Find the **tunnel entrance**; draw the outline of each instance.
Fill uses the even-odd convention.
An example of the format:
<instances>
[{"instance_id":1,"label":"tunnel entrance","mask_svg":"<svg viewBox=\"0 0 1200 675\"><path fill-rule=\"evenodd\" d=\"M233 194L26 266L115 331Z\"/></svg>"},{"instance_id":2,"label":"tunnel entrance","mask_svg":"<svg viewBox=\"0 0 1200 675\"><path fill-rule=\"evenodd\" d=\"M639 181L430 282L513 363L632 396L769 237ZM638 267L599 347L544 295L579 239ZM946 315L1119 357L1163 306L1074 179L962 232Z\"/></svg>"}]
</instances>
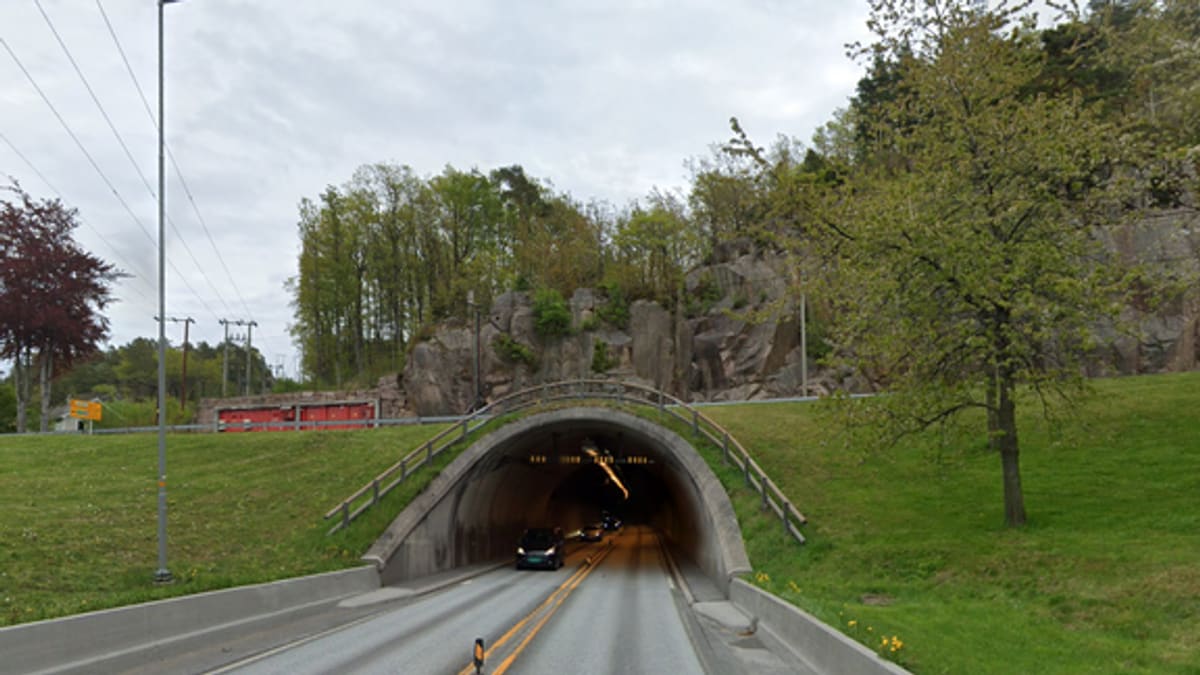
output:
<instances>
[{"instance_id":1,"label":"tunnel entrance","mask_svg":"<svg viewBox=\"0 0 1200 675\"><path fill-rule=\"evenodd\" d=\"M725 589L731 576L750 571L739 529L725 491L695 449L674 432L635 415L610 408L580 407L532 415L487 435L462 453L400 514L364 558L378 565L385 584L461 566L512 557L514 543L527 526L557 526L569 531L595 521L606 511L628 522L648 525L658 530L678 552L688 557Z\"/></svg>"}]
</instances>

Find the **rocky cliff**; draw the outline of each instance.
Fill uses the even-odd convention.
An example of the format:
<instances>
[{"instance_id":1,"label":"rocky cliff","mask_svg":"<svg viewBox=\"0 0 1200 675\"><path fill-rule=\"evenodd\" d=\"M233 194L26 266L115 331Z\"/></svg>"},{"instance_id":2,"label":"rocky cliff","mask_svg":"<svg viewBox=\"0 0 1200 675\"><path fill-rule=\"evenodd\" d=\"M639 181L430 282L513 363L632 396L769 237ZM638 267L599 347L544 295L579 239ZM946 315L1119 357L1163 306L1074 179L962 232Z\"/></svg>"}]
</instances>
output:
<instances>
[{"instance_id":1,"label":"rocky cliff","mask_svg":"<svg viewBox=\"0 0 1200 675\"><path fill-rule=\"evenodd\" d=\"M863 392L868 385L851 375L839 377L818 367L811 357L823 350L816 331L808 330L809 362L802 360L799 313L790 270L784 258L759 251L745 241L726 243L714 255L715 262L688 273L682 296L669 308L644 300L628 306L628 320L617 326L602 318L616 315L602 292L579 288L570 299L571 332L563 337L542 337L535 331L532 299L526 293L510 292L499 296L475 324L475 316L443 324L411 350L403 372L382 379L374 392L355 392L379 401L380 414L386 418L459 414L519 389L550 381L578 378L614 378L650 385L688 401L754 400L762 398L826 394L838 389ZM1111 350L1097 356L1091 375L1129 374L1192 370L1200 363L1200 292L1193 286L1181 294L1127 310L1133 333L1098 327ZM1195 280L1200 273L1200 216L1191 210L1157 214L1118 232L1106 245L1113 255L1175 270L1179 278ZM255 405L258 400L210 401L209 405ZM308 400L306 395L288 394L274 398Z\"/></svg>"},{"instance_id":2,"label":"rocky cliff","mask_svg":"<svg viewBox=\"0 0 1200 675\"><path fill-rule=\"evenodd\" d=\"M569 301L573 326L569 336L544 338L535 331L531 297L515 291L500 295L479 325L479 395L486 401L538 383L573 378L614 378L646 384L688 400L737 400L801 394L799 335L796 308L786 293L788 276L783 260L744 249L725 261L688 274L685 297L671 310L651 301L638 300L629 305L627 325L612 325L601 319L603 306L611 300L591 289L578 289ZM443 414L471 409L476 340L471 322L442 325L431 338L414 346L401 379L409 408L419 415Z\"/></svg>"},{"instance_id":3,"label":"rocky cliff","mask_svg":"<svg viewBox=\"0 0 1200 675\"><path fill-rule=\"evenodd\" d=\"M687 274L685 294L670 309L646 300L630 305L628 325L610 325L599 318L608 299L592 289L579 289L570 300L573 333L565 337L543 338L535 332L531 298L516 291L499 296L479 324L479 397L483 402L538 383L571 378L606 377L644 383L690 401L752 400L762 398L826 394L835 389L863 390L866 385L851 379L839 379L818 367L810 356L820 350L819 339L809 333L809 363L802 362L799 309L789 287L793 275L782 257L766 254L743 241L727 244L716 254L716 262ZM1200 362L1200 294L1193 287L1152 311L1129 309L1133 335L1108 329L1113 351L1098 358L1093 375L1194 370ZM407 397L407 408L422 416L469 411L477 401L473 393L474 325L459 323L441 326L430 339L415 346L399 381ZM1195 278L1200 269L1200 218L1192 210L1158 214L1120 231L1106 246L1117 256L1177 270L1180 277Z\"/></svg>"}]
</instances>

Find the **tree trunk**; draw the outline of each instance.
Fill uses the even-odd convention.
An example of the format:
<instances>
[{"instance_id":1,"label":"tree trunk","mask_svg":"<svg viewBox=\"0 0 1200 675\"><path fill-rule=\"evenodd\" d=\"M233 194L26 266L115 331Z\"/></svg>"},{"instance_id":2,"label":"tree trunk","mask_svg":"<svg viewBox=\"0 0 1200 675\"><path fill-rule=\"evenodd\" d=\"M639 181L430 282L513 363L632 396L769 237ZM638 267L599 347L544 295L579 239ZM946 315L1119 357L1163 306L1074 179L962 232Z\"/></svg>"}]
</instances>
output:
<instances>
[{"instance_id":1,"label":"tree trunk","mask_svg":"<svg viewBox=\"0 0 1200 675\"><path fill-rule=\"evenodd\" d=\"M30 378L26 351L19 349L15 360L13 373L16 392L17 406L16 433L23 433L27 432L27 409L29 401L30 391L29 382Z\"/></svg>"},{"instance_id":2,"label":"tree trunk","mask_svg":"<svg viewBox=\"0 0 1200 675\"><path fill-rule=\"evenodd\" d=\"M1026 524L1026 514L1024 505L1019 466L1019 450L1015 414L1015 403L1012 397L1014 385L1010 376L1001 375L997 382L999 404L997 413L998 431L998 440L1003 473L1005 524L1009 527L1017 527Z\"/></svg>"},{"instance_id":3,"label":"tree trunk","mask_svg":"<svg viewBox=\"0 0 1200 675\"><path fill-rule=\"evenodd\" d=\"M999 452L1001 448L1000 438L1001 434L997 396L998 382L998 374L994 369L986 383L987 426L988 446L991 451Z\"/></svg>"},{"instance_id":4,"label":"tree trunk","mask_svg":"<svg viewBox=\"0 0 1200 675\"><path fill-rule=\"evenodd\" d=\"M49 425L51 394L52 354L45 350L39 354L40 370L40 420L39 425L40 431L44 433L49 430Z\"/></svg>"}]
</instances>

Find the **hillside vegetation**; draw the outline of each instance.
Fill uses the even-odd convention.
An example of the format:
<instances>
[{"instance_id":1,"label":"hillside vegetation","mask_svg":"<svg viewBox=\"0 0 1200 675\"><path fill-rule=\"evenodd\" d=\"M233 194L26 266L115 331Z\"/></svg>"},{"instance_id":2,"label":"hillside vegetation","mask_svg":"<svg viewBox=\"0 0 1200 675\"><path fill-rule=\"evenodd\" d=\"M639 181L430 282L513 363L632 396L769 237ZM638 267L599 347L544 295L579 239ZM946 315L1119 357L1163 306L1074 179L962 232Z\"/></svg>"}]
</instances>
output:
<instances>
[{"instance_id":1,"label":"hillside vegetation","mask_svg":"<svg viewBox=\"0 0 1200 675\"><path fill-rule=\"evenodd\" d=\"M1200 373L1099 380L1096 394L1066 418L1051 423L1030 414L1023 420L1022 465L1030 521L1022 528L1005 528L998 455L979 440L979 428L911 439L887 451L845 447L843 438L816 410L788 404L724 407L705 411L751 448L761 464L810 519L805 547L790 546L781 537L779 524L757 518L757 499L742 489L737 503L757 583L875 648L884 637L900 636L901 650L883 652L917 673L1200 673L1200 436Z\"/></svg>"},{"instance_id":2,"label":"hillside vegetation","mask_svg":"<svg viewBox=\"0 0 1200 675\"><path fill-rule=\"evenodd\" d=\"M1023 469L1030 516L1025 528L1004 528L998 458L973 428L915 437L887 450L853 447L818 404L772 403L707 408L704 412L732 431L810 519L804 547L786 540L777 521L763 516L737 471L716 467L734 497L758 583L875 648L887 636L886 655L918 673L1063 673L1096 672L1195 673L1200 657L1200 491L1200 373L1097 381L1097 393L1069 416L1051 423L1031 415L1023 419ZM0 529L0 624L11 624L133 602L350 566L432 472L427 472L347 531L327 538L322 513L404 452L441 429L429 426L357 432L180 435L169 438L170 561L176 584L155 587L155 438L151 436L8 437L0 449L0 506L6 515ZM715 462L719 453L701 448Z\"/></svg>"}]
</instances>

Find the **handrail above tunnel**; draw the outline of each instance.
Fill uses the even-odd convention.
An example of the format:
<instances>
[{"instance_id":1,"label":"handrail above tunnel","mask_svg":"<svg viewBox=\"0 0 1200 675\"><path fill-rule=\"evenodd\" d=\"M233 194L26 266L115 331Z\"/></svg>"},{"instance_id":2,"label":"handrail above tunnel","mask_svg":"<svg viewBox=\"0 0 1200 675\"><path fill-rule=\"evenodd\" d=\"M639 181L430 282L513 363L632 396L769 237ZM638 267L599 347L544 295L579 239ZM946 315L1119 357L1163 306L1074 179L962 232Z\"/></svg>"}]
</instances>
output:
<instances>
[{"instance_id":1,"label":"handrail above tunnel","mask_svg":"<svg viewBox=\"0 0 1200 675\"><path fill-rule=\"evenodd\" d=\"M588 400L614 401L620 404L651 406L690 426L694 432L701 434L722 452L723 459L743 473L745 482L760 495L762 510L770 509L780 520L786 533L802 544L806 540L798 527L808 521L753 459L741 443L716 422L685 402L665 392L643 385L615 380L577 379L543 384L517 391L474 411L413 450L327 512L324 519L339 518L327 533L333 533L347 526L405 480L415 470L421 468L444 451L467 438L470 434L502 416L527 409L569 401L585 404Z\"/></svg>"}]
</instances>

